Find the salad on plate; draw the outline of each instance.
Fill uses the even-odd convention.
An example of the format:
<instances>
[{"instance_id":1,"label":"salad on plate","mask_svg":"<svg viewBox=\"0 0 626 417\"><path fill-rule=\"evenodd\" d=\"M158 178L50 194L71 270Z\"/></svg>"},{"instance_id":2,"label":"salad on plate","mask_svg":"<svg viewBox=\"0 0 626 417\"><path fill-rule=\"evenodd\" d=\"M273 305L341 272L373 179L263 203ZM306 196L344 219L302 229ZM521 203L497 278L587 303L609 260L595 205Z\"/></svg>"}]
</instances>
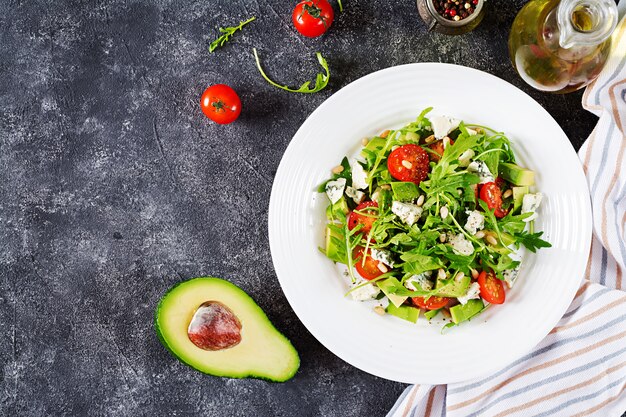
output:
<instances>
[{"instance_id":1,"label":"salad on plate","mask_svg":"<svg viewBox=\"0 0 626 417\"><path fill-rule=\"evenodd\" d=\"M350 160L346 157L333 169L331 178L320 185L318 191L328 197L325 247L320 249L330 260L345 265L351 286L348 294L356 301L379 300L374 309L379 314L387 313L415 323L422 311L429 321L439 313L451 321L445 327L451 327L471 319L493 304L503 304L519 273L523 248L532 252L551 246L533 226L543 195L532 188L535 184L534 172L518 165L509 140L504 134L483 126L468 123L446 116L427 116L432 108L427 108L412 122L397 130L387 130L372 138L363 139L363 147L357 157Z\"/></svg>"}]
</instances>

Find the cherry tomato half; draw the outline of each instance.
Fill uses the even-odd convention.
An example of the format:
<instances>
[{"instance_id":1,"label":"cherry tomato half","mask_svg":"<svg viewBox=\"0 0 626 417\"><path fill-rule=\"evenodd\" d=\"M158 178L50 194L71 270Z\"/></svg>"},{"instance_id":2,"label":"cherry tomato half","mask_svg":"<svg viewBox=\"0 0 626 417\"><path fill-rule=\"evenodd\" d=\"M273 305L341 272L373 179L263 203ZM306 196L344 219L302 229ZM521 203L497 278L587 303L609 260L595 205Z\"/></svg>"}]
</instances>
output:
<instances>
[{"instance_id":1,"label":"cherry tomato half","mask_svg":"<svg viewBox=\"0 0 626 417\"><path fill-rule=\"evenodd\" d=\"M440 160L443 155L445 148L444 150L443 140L439 140L429 145L429 148L435 152L437 153L429 153L429 157L431 161L436 162ZM454 140L450 140L450 145L454 144Z\"/></svg>"},{"instance_id":2,"label":"cherry tomato half","mask_svg":"<svg viewBox=\"0 0 626 417\"><path fill-rule=\"evenodd\" d=\"M418 145L412 144L408 144L399 147L390 153L387 162L388 169L392 177L398 180L418 184L427 177L429 169L429 157L427 152Z\"/></svg>"},{"instance_id":3,"label":"cherry tomato half","mask_svg":"<svg viewBox=\"0 0 626 417\"><path fill-rule=\"evenodd\" d=\"M316 37L321 35L326 32L333 22L334 16L333 8L327 0L304 0L297 4L292 15L292 20L295 27L301 34L307 37Z\"/></svg>"},{"instance_id":4,"label":"cherry tomato half","mask_svg":"<svg viewBox=\"0 0 626 417\"><path fill-rule=\"evenodd\" d=\"M229 86L222 84L217 84L207 88L202 95L200 102L201 108L204 114L209 118L219 124L227 124L236 120L241 112L241 102L236 92Z\"/></svg>"},{"instance_id":5,"label":"cherry tomato half","mask_svg":"<svg viewBox=\"0 0 626 417\"><path fill-rule=\"evenodd\" d=\"M369 233L374 223L377 219L377 217L370 217L378 214L378 210L367 210L368 207L373 207L378 208L378 203L372 201L368 201L360 204L354 209L356 210L349 213L348 220L348 226L349 230L353 229L359 224L364 225L359 229L359 233L365 234L365 235ZM368 214L367 216L363 214L358 213L355 211L360 211Z\"/></svg>"},{"instance_id":6,"label":"cherry tomato half","mask_svg":"<svg viewBox=\"0 0 626 417\"><path fill-rule=\"evenodd\" d=\"M494 182L489 182L482 185L480 189L480 199L487 203L488 208L491 210L495 209L494 214L497 218L503 218L508 214L508 210L502 210L502 193L500 187Z\"/></svg>"},{"instance_id":7,"label":"cherry tomato half","mask_svg":"<svg viewBox=\"0 0 626 417\"><path fill-rule=\"evenodd\" d=\"M488 302L494 304L500 304L504 303L505 299L505 292L504 287L501 280L496 277L492 272L487 273L486 271L482 271L479 275L477 281L480 287L480 294L483 299Z\"/></svg>"},{"instance_id":8,"label":"cherry tomato half","mask_svg":"<svg viewBox=\"0 0 626 417\"><path fill-rule=\"evenodd\" d=\"M363 278L367 280L371 280L376 278L383 274L383 271L379 268L380 262L374 259L370 256L368 251L366 258L365 256L365 261L363 261L364 251L364 247L357 247L353 252L353 258L357 271Z\"/></svg>"},{"instance_id":9,"label":"cherry tomato half","mask_svg":"<svg viewBox=\"0 0 626 417\"><path fill-rule=\"evenodd\" d=\"M414 305L418 307L423 308L429 310L436 310L441 308L447 305L449 298L432 296L427 299L424 297L412 297L411 299Z\"/></svg>"}]
</instances>

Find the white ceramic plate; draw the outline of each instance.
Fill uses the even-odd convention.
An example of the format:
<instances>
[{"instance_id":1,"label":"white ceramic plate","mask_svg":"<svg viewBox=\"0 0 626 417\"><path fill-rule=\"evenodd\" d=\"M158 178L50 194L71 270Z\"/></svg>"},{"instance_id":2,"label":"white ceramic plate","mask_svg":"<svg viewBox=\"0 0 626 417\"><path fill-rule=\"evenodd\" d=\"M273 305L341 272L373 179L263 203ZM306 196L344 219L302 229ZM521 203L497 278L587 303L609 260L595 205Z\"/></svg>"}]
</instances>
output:
<instances>
[{"instance_id":1,"label":"white ceramic plate","mask_svg":"<svg viewBox=\"0 0 626 417\"><path fill-rule=\"evenodd\" d=\"M549 332L565 312L580 284L588 258L591 236L591 210L585 178L577 156L568 139L557 123L537 102L517 88L496 77L480 71L459 66L435 63L420 63L389 68L366 76L350 84L325 101L302 125L286 150L274 180L269 211L269 239L275 269L284 293L301 321L321 343L340 358L364 371L387 379L409 383L449 383L472 379L500 369L525 354ZM476 319L441 335L441 324L429 324L422 316L416 325L391 316L378 316L373 311L373 302L357 302L343 296L349 287L340 269L317 250L324 242L326 195L315 193L316 186L330 176L330 169L338 164L344 155L354 155L360 147L361 139L414 120L421 110L430 106L434 107L432 114L443 114L504 131L512 141L515 153L521 164L536 171L537 188L545 195L536 227L553 246L536 254L527 253L516 285L507 294L507 303L489 309Z\"/></svg>"}]
</instances>

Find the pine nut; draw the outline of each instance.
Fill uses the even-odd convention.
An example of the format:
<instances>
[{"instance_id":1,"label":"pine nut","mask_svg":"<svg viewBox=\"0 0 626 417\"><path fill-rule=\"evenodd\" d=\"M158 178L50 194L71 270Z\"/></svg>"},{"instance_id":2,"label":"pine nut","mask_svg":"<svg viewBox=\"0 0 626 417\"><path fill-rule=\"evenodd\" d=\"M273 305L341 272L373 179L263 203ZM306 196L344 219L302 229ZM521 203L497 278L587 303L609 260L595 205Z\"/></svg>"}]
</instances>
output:
<instances>
[{"instance_id":1,"label":"pine nut","mask_svg":"<svg viewBox=\"0 0 626 417\"><path fill-rule=\"evenodd\" d=\"M447 310L449 309L443 308L441 311L443 316L447 318L451 318L451 315L449 311Z\"/></svg>"},{"instance_id":2,"label":"pine nut","mask_svg":"<svg viewBox=\"0 0 626 417\"><path fill-rule=\"evenodd\" d=\"M383 273L389 272L388 271L388 269L383 263L379 262L378 265L377 264L379 270Z\"/></svg>"},{"instance_id":3,"label":"pine nut","mask_svg":"<svg viewBox=\"0 0 626 417\"><path fill-rule=\"evenodd\" d=\"M441 243L445 243L447 238L446 235L447 234L440 234L439 236L439 240Z\"/></svg>"},{"instance_id":4,"label":"pine nut","mask_svg":"<svg viewBox=\"0 0 626 417\"><path fill-rule=\"evenodd\" d=\"M465 277L465 274L461 271L460 273L459 271L455 277L455 279L457 282L461 280Z\"/></svg>"},{"instance_id":5,"label":"pine nut","mask_svg":"<svg viewBox=\"0 0 626 417\"><path fill-rule=\"evenodd\" d=\"M381 189L390 190L391 190L391 186L388 184L384 184L380 186Z\"/></svg>"},{"instance_id":6,"label":"pine nut","mask_svg":"<svg viewBox=\"0 0 626 417\"><path fill-rule=\"evenodd\" d=\"M424 141L428 144L429 143L433 143L431 142L435 141L435 136L433 135L429 135L431 136L426 137Z\"/></svg>"},{"instance_id":7,"label":"pine nut","mask_svg":"<svg viewBox=\"0 0 626 417\"><path fill-rule=\"evenodd\" d=\"M374 312L377 314L382 316L385 315L385 309L381 306L379 305L374 307Z\"/></svg>"},{"instance_id":8,"label":"pine nut","mask_svg":"<svg viewBox=\"0 0 626 417\"><path fill-rule=\"evenodd\" d=\"M400 147L401 146L395 145L393 147L392 145L391 151L394 151Z\"/></svg>"},{"instance_id":9,"label":"pine nut","mask_svg":"<svg viewBox=\"0 0 626 417\"><path fill-rule=\"evenodd\" d=\"M450 138L446 136L446 137L443 138L443 148L446 149L450 144Z\"/></svg>"},{"instance_id":10,"label":"pine nut","mask_svg":"<svg viewBox=\"0 0 626 417\"><path fill-rule=\"evenodd\" d=\"M332 169L332 173L334 174L338 174L344 171L344 167L342 165L338 165Z\"/></svg>"},{"instance_id":11,"label":"pine nut","mask_svg":"<svg viewBox=\"0 0 626 417\"><path fill-rule=\"evenodd\" d=\"M489 244L494 246L498 244L497 240L493 236L489 235L487 237L486 235L486 240Z\"/></svg>"},{"instance_id":12,"label":"pine nut","mask_svg":"<svg viewBox=\"0 0 626 417\"><path fill-rule=\"evenodd\" d=\"M511 197L511 196L513 193L511 189L507 189L503 194L503 198L507 198Z\"/></svg>"},{"instance_id":13,"label":"pine nut","mask_svg":"<svg viewBox=\"0 0 626 417\"><path fill-rule=\"evenodd\" d=\"M401 163L405 168L410 169L413 167L413 166L411 162L404 160L403 159Z\"/></svg>"},{"instance_id":14,"label":"pine nut","mask_svg":"<svg viewBox=\"0 0 626 417\"><path fill-rule=\"evenodd\" d=\"M387 130L383 131L379 136L382 138L386 138L389 135L390 131L391 130Z\"/></svg>"},{"instance_id":15,"label":"pine nut","mask_svg":"<svg viewBox=\"0 0 626 417\"><path fill-rule=\"evenodd\" d=\"M479 273L476 269L472 268L471 270L471 274L473 279L477 279L479 275Z\"/></svg>"},{"instance_id":16,"label":"pine nut","mask_svg":"<svg viewBox=\"0 0 626 417\"><path fill-rule=\"evenodd\" d=\"M457 195L460 196L464 193L463 192L461 189L457 189Z\"/></svg>"},{"instance_id":17,"label":"pine nut","mask_svg":"<svg viewBox=\"0 0 626 417\"><path fill-rule=\"evenodd\" d=\"M447 206L442 206L440 210L440 215L443 221L444 220L446 219L449 213L449 210Z\"/></svg>"},{"instance_id":18,"label":"pine nut","mask_svg":"<svg viewBox=\"0 0 626 417\"><path fill-rule=\"evenodd\" d=\"M365 146L369 143L369 139L367 138L363 138L361 142L362 145Z\"/></svg>"},{"instance_id":19,"label":"pine nut","mask_svg":"<svg viewBox=\"0 0 626 417\"><path fill-rule=\"evenodd\" d=\"M481 239L485 237L485 232L481 230L482 231L477 231L474 236L475 237L478 239Z\"/></svg>"},{"instance_id":20,"label":"pine nut","mask_svg":"<svg viewBox=\"0 0 626 417\"><path fill-rule=\"evenodd\" d=\"M422 206L424 202L425 198L425 196L424 195L420 195L417 200L417 206Z\"/></svg>"},{"instance_id":21,"label":"pine nut","mask_svg":"<svg viewBox=\"0 0 626 417\"><path fill-rule=\"evenodd\" d=\"M444 269L440 268L438 271L438 279L443 280L445 280L447 278L446 271L445 273Z\"/></svg>"}]
</instances>

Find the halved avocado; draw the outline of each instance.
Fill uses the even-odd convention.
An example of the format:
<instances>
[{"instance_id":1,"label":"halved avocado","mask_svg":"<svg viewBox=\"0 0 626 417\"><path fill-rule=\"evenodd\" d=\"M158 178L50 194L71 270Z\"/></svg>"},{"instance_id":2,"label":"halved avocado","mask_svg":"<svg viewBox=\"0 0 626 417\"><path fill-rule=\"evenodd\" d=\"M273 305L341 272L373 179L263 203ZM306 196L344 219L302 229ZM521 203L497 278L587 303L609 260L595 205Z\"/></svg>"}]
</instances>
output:
<instances>
[{"instance_id":1,"label":"halved avocado","mask_svg":"<svg viewBox=\"0 0 626 417\"><path fill-rule=\"evenodd\" d=\"M163 345L178 359L198 371L215 376L237 378L253 377L282 383L293 377L299 368L300 360L297 352L289 340L274 327L260 307L240 288L229 282L218 278L203 277L185 281L174 286L164 295L157 307L155 319L156 332ZM189 339L188 328L198 308L209 302L225 306L239 322L241 340L233 346L219 350L206 350L199 347Z\"/></svg>"}]
</instances>

